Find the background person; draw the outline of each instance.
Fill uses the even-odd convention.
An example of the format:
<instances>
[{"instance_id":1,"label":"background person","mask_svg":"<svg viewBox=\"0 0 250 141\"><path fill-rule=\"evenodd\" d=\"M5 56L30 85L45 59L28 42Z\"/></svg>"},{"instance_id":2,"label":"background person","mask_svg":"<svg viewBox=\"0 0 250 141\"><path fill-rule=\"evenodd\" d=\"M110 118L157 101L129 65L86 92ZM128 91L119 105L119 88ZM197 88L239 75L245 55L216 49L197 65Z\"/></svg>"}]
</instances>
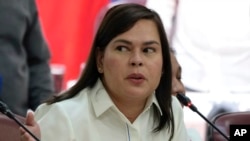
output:
<instances>
[{"instance_id":1,"label":"background person","mask_svg":"<svg viewBox=\"0 0 250 141\"><path fill-rule=\"evenodd\" d=\"M185 88L182 82L182 69L175 56L175 53L173 49L171 49L170 52L171 57L172 73L172 95L176 96L178 94L182 94L186 95L185 90ZM187 132L189 137L190 137L191 141L202 141L202 140L201 136L197 130L191 127L189 128L187 128ZM182 106L184 105L180 102Z\"/></svg>"},{"instance_id":2,"label":"background person","mask_svg":"<svg viewBox=\"0 0 250 141\"><path fill-rule=\"evenodd\" d=\"M53 84L49 64L50 54L46 43L41 32L41 28L39 23L37 10L35 0L8 0L8 2L4 0L0 0L0 69L0 76L2 80L2 89L0 93L0 100L7 104L12 111L17 114L24 116L26 115L27 109L35 110L38 105L42 103L46 99L53 94Z\"/></svg>"}]
</instances>

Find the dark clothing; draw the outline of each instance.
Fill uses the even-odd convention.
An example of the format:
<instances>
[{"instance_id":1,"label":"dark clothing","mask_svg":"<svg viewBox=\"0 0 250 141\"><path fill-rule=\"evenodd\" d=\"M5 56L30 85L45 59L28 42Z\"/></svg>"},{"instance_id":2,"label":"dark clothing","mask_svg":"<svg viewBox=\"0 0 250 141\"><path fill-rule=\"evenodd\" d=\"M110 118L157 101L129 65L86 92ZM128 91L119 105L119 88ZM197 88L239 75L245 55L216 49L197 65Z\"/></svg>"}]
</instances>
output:
<instances>
[{"instance_id":1,"label":"dark clothing","mask_svg":"<svg viewBox=\"0 0 250 141\"><path fill-rule=\"evenodd\" d=\"M24 115L26 114L27 109L35 109L41 102L49 97L53 92L53 87L49 64L50 54L41 32L35 0L0 0L0 77L2 77L2 89L0 93L0 99L7 104L12 111L17 114Z\"/></svg>"},{"instance_id":2,"label":"dark clothing","mask_svg":"<svg viewBox=\"0 0 250 141\"><path fill-rule=\"evenodd\" d=\"M213 105L212 109L209 113L207 117L208 120L212 122L213 122L214 118L219 115L224 113L233 112L237 112L239 111L238 107L240 106L236 103L232 102L226 102L222 101L221 103L215 104ZM213 141L212 136L212 129L214 130L212 126L207 124L206 127L206 141Z\"/></svg>"}]
</instances>

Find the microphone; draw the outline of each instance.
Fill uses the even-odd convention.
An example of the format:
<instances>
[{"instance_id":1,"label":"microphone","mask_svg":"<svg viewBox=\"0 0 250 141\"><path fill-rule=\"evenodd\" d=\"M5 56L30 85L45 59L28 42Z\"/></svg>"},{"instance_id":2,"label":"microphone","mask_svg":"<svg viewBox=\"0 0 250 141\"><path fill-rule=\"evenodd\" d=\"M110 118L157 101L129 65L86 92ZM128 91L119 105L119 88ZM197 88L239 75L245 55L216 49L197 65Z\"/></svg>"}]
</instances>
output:
<instances>
[{"instance_id":1,"label":"microphone","mask_svg":"<svg viewBox=\"0 0 250 141\"><path fill-rule=\"evenodd\" d=\"M30 132L32 131L30 131L17 119L11 111L6 104L1 101L0 102L0 112L2 113L8 117L12 119L20 126L32 136L36 141L41 141L32 133Z\"/></svg>"},{"instance_id":2,"label":"microphone","mask_svg":"<svg viewBox=\"0 0 250 141\"><path fill-rule=\"evenodd\" d=\"M177 96L176 96L179 101L185 106L188 107L193 111L197 113L210 125L215 129L228 141L230 140L228 136L227 136L221 131L212 123L202 114L198 111L197 107L193 104L192 103L190 99L186 96L183 94L177 94Z\"/></svg>"}]
</instances>

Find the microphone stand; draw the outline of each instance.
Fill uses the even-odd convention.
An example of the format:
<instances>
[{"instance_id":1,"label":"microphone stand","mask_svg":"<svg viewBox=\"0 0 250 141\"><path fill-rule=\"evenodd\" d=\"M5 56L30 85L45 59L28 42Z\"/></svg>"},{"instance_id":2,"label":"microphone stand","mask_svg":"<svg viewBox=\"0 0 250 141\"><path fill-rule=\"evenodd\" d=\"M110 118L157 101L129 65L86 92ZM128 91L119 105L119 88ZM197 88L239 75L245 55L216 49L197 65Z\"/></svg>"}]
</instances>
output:
<instances>
[{"instance_id":1,"label":"microphone stand","mask_svg":"<svg viewBox=\"0 0 250 141\"><path fill-rule=\"evenodd\" d=\"M30 132L32 131L30 131L20 122L8 108L7 105L0 101L0 112L12 119L20 126L32 136L36 141L41 141L32 133Z\"/></svg>"},{"instance_id":2,"label":"microphone stand","mask_svg":"<svg viewBox=\"0 0 250 141\"><path fill-rule=\"evenodd\" d=\"M191 100L189 98L182 94L177 94L177 98L184 106L188 107L193 111L200 115L204 120L216 130L228 141L231 139L227 136L212 123L202 114L199 112L196 106L192 104Z\"/></svg>"}]
</instances>

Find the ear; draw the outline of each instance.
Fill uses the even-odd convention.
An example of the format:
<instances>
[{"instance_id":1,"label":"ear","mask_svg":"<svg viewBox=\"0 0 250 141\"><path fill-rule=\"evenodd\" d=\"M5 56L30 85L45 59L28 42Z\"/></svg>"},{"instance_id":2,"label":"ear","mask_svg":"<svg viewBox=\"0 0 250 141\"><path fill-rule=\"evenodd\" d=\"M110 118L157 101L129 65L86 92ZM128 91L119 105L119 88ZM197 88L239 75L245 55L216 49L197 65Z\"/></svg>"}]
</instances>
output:
<instances>
[{"instance_id":1,"label":"ear","mask_svg":"<svg viewBox=\"0 0 250 141\"><path fill-rule=\"evenodd\" d=\"M99 73L103 73L103 60L104 52L99 49L101 48L97 48L96 55L96 61L97 69Z\"/></svg>"}]
</instances>

